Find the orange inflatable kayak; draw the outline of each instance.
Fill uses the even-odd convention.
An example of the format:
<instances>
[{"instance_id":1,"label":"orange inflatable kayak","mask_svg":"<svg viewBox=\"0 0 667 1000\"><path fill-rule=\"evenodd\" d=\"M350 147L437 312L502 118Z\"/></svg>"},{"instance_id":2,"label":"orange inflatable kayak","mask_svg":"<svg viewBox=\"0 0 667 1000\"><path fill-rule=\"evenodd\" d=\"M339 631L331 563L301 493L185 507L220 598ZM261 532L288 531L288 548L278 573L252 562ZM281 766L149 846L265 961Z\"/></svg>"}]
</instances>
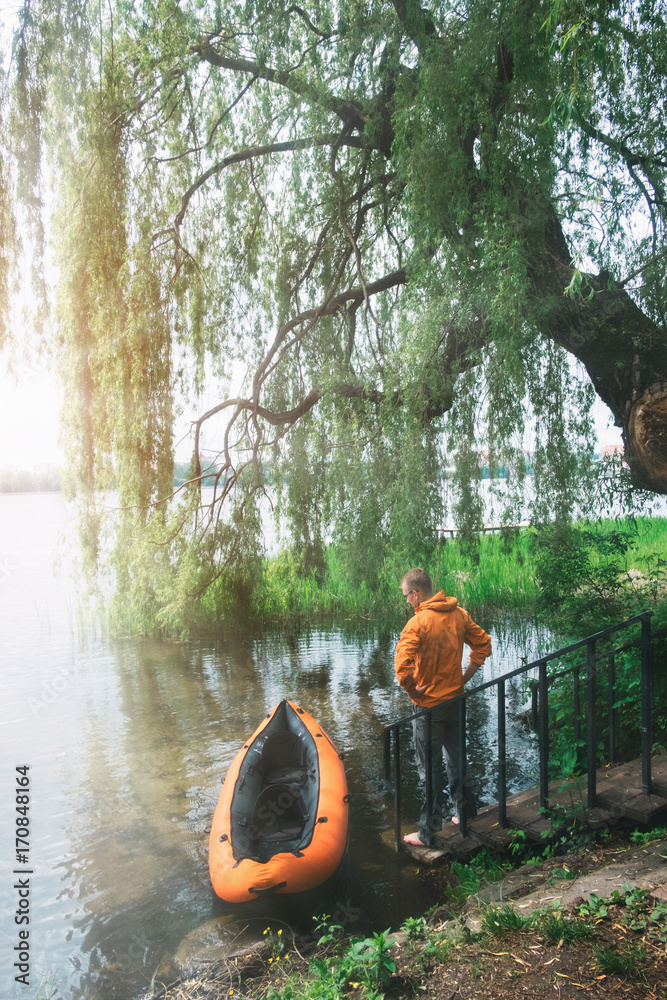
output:
<instances>
[{"instance_id":1,"label":"orange inflatable kayak","mask_svg":"<svg viewBox=\"0 0 667 1000\"><path fill-rule=\"evenodd\" d=\"M344 767L334 745L315 719L293 702L284 700L278 704L237 754L225 778L213 819L209 840L209 868L212 885L217 895L227 902L245 902L270 893L298 893L320 885L335 873L346 851L348 827L348 796Z\"/></svg>"}]
</instances>

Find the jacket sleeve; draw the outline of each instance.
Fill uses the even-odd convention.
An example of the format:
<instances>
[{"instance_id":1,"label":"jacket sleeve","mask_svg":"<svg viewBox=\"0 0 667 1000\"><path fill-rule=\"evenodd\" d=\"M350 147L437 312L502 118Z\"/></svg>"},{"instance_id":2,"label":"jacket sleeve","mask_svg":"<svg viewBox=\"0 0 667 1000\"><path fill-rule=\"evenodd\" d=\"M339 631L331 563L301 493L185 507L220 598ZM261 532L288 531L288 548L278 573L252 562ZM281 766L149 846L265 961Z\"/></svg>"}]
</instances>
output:
<instances>
[{"instance_id":1,"label":"jacket sleeve","mask_svg":"<svg viewBox=\"0 0 667 1000\"><path fill-rule=\"evenodd\" d=\"M421 637L417 627L416 618L411 618L404 628L396 646L394 667L397 679L401 687L409 693L417 683L417 659L421 641Z\"/></svg>"},{"instance_id":2,"label":"jacket sleeve","mask_svg":"<svg viewBox=\"0 0 667 1000\"><path fill-rule=\"evenodd\" d=\"M490 636L468 616L464 637L464 641L470 648L469 664L477 666L481 665L491 654L492 650L492 645Z\"/></svg>"}]
</instances>

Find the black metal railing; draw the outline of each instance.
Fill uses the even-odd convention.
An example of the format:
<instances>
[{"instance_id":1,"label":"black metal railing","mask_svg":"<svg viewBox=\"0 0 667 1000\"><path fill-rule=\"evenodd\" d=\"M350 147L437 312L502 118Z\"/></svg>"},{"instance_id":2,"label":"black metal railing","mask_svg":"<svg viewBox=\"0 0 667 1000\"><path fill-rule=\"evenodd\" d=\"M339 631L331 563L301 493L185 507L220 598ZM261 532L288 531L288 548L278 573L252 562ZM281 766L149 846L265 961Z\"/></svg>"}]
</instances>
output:
<instances>
[{"instance_id":1,"label":"black metal railing","mask_svg":"<svg viewBox=\"0 0 667 1000\"><path fill-rule=\"evenodd\" d=\"M466 742L466 703L490 687L497 688L498 808L498 822L503 829L507 827L506 707L505 703L506 681L532 672L538 676L530 678L532 726L538 733L540 806L545 811L548 807L549 765L549 686L570 673L573 677L573 735L575 748L583 745L581 730L581 672L585 671L586 699L586 737L588 800L590 809L596 805L597 713L597 664L607 660L609 747L609 761L616 761L616 658L639 645L641 653L641 733L642 791L649 795L652 789L651 766L652 728L651 716L652 656L650 620L654 612L646 611L640 614L546 655L463 693L451 701L459 705L459 758L460 778L464 791L467 783ZM401 846L401 732L423 713L418 713L403 718L384 728L383 764L385 785L393 792L396 850ZM597 652L598 643L637 624L641 630L640 638L609 651ZM429 821L432 814L430 739L431 712L427 712L427 746L425 793ZM585 660L577 659L565 669L549 674L548 665L559 658L572 657L585 649ZM467 815L464 807L459 829L461 837L467 836ZM667 634L664 628L652 638Z\"/></svg>"}]
</instances>

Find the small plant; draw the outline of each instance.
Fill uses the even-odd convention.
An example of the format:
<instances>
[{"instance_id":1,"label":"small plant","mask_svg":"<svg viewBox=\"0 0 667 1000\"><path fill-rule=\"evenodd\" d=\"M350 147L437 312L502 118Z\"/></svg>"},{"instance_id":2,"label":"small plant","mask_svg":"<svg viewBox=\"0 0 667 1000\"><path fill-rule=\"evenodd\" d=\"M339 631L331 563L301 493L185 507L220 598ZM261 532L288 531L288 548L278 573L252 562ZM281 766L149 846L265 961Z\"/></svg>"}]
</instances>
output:
<instances>
[{"instance_id":1,"label":"small plant","mask_svg":"<svg viewBox=\"0 0 667 1000\"><path fill-rule=\"evenodd\" d=\"M520 829L517 829L510 831L511 837L509 850L513 855L521 854L525 851L527 844L527 835L525 831Z\"/></svg>"},{"instance_id":2,"label":"small plant","mask_svg":"<svg viewBox=\"0 0 667 1000\"><path fill-rule=\"evenodd\" d=\"M284 954L285 950L285 946L282 937L283 931L281 927L275 934L269 926L263 931L263 935L266 939L271 954L268 960L271 963L279 961Z\"/></svg>"},{"instance_id":3,"label":"small plant","mask_svg":"<svg viewBox=\"0 0 667 1000\"><path fill-rule=\"evenodd\" d=\"M645 949L635 945L631 945L621 950L617 950L613 947L603 947L595 950L595 956L597 964L601 971L607 974L625 977L637 976L641 974L641 965L646 956Z\"/></svg>"},{"instance_id":4,"label":"small plant","mask_svg":"<svg viewBox=\"0 0 667 1000\"><path fill-rule=\"evenodd\" d=\"M656 840L663 839L667 839L667 827L659 827L646 832L637 830L630 834L631 841L641 846L645 846Z\"/></svg>"},{"instance_id":5,"label":"small plant","mask_svg":"<svg viewBox=\"0 0 667 1000\"><path fill-rule=\"evenodd\" d=\"M552 876L557 879L566 880L573 880L575 876L573 871L565 865L563 863L562 867L554 869L552 872Z\"/></svg>"},{"instance_id":6,"label":"small plant","mask_svg":"<svg viewBox=\"0 0 667 1000\"><path fill-rule=\"evenodd\" d=\"M620 905L624 905L627 909L624 920L632 930L645 932L649 938L660 943L667 943L667 904L663 901L654 902L647 890L623 884L624 897L616 890L612 896L616 896Z\"/></svg>"},{"instance_id":7,"label":"small plant","mask_svg":"<svg viewBox=\"0 0 667 1000\"><path fill-rule=\"evenodd\" d=\"M592 892L588 902L582 903L578 908L579 914L583 917L591 916L597 920L606 918L608 914L609 901L598 896ZM621 897L617 890L615 890L617 896Z\"/></svg>"},{"instance_id":8,"label":"small plant","mask_svg":"<svg viewBox=\"0 0 667 1000\"><path fill-rule=\"evenodd\" d=\"M565 917L557 906L552 909L540 911L536 918L536 923L540 930L548 940L558 943L569 943L589 939L593 933L593 927L584 921Z\"/></svg>"},{"instance_id":9,"label":"small plant","mask_svg":"<svg viewBox=\"0 0 667 1000\"><path fill-rule=\"evenodd\" d=\"M473 979L480 977L484 971L484 967L482 962L478 960L473 960L470 969L470 974Z\"/></svg>"},{"instance_id":10,"label":"small plant","mask_svg":"<svg viewBox=\"0 0 667 1000\"><path fill-rule=\"evenodd\" d=\"M449 958L451 951L452 944L450 939L445 935L440 935L432 934L427 940L421 951L420 958L422 964L431 960L443 965Z\"/></svg>"},{"instance_id":11,"label":"small plant","mask_svg":"<svg viewBox=\"0 0 667 1000\"><path fill-rule=\"evenodd\" d=\"M320 946L340 939L343 933L343 928L341 924L328 923L332 919L329 915L323 914L318 917L314 915L315 926L314 930L316 935L320 935L317 942L318 946Z\"/></svg>"},{"instance_id":12,"label":"small plant","mask_svg":"<svg viewBox=\"0 0 667 1000\"><path fill-rule=\"evenodd\" d=\"M532 917L518 915L511 905L507 904L499 909L492 907L488 907L483 914L482 922L487 932L496 937L504 937L507 932L516 932L524 929L532 923Z\"/></svg>"},{"instance_id":13,"label":"small plant","mask_svg":"<svg viewBox=\"0 0 667 1000\"><path fill-rule=\"evenodd\" d=\"M451 863L451 872L456 878L456 882L446 888L445 893L447 898L456 903L463 903L469 896L474 894L480 889L481 885L479 878L476 871L472 865L468 865L455 860Z\"/></svg>"},{"instance_id":14,"label":"small plant","mask_svg":"<svg viewBox=\"0 0 667 1000\"><path fill-rule=\"evenodd\" d=\"M485 885L500 878L513 866L509 863L502 861L496 852L488 849L484 849L467 864L454 860L451 865L451 872L456 876L457 884L450 886L446 891L446 896L454 902L462 902L470 896L475 894Z\"/></svg>"},{"instance_id":15,"label":"small plant","mask_svg":"<svg viewBox=\"0 0 667 1000\"><path fill-rule=\"evenodd\" d=\"M343 956L340 965L340 970L345 981L351 983L355 980L360 980L370 987L381 984L386 986L389 982L391 975L395 970L395 962L388 956L393 944L388 942L390 930L388 929L369 938L352 938L348 949Z\"/></svg>"},{"instance_id":16,"label":"small plant","mask_svg":"<svg viewBox=\"0 0 667 1000\"><path fill-rule=\"evenodd\" d=\"M415 940L425 936L426 922L424 917L407 917L402 926L402 929L406 934L409 940Z\"/></svg>"}]
</instances>

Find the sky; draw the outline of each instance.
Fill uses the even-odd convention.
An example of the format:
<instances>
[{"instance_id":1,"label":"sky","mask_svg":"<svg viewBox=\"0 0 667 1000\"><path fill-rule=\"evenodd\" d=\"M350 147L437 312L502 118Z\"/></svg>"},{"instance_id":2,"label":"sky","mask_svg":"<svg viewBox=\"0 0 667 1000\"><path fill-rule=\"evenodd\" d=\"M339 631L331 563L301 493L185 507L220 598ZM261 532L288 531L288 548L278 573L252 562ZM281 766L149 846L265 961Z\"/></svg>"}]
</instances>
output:
<instances>
[{"instance_id":1,"label":"sky","mask_svg":"<svg viewBox=\"0 0 667 1000\"><path fill-rule=\"evenodd\" d=\"M19 363L13 375L7 375L5 362L0 354L0 469L11 468L30 470L42 464L63 465L64 453L59 441L60 430L59 419L63 403L63 389L55 376L42 366ZM177 451L177 461L189 461L191 446L184 441ZM185 423L176 437L181 437L188 430Z\"/></svg>"},{"instance_id":2,"label":"sky","mask_svg":"<svg viewBox=\"0 0 667 1000\"><path fill-rule=\"evenodd\" d=\"M63 461L63 454L58 442L59 430L59 415L62 404L62 391L55 379L45 368L20 363L13 377L8 376L3 367L0 379L0 468L13 467L29 470L42 463L61 465Z\"/></svg>"}]
</instances>

